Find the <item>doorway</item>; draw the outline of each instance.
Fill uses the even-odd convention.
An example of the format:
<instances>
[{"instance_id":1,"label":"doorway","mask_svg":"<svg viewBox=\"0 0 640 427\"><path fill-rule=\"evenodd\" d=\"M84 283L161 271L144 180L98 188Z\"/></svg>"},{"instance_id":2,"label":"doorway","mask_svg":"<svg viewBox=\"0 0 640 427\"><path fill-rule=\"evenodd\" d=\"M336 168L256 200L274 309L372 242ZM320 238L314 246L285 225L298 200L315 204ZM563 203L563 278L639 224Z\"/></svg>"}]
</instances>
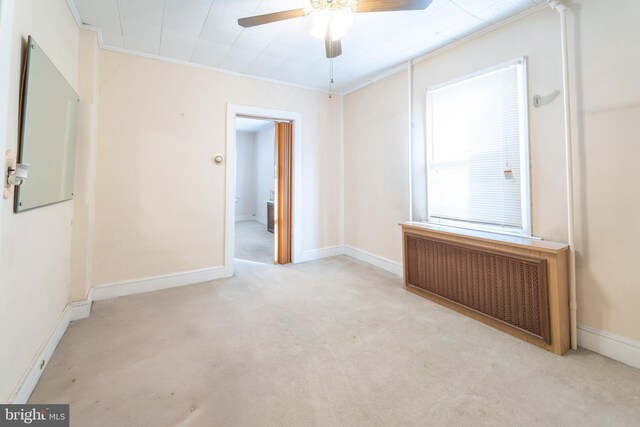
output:
<instances>
[{"instance_id":1,"label":"doorway","mask_svg":"<svg viewBox=\"0 0 640 427\"><path fill-rule=\"evenodd\" d=\"M300 260L301 222L301 137L302 119L299 113L232 105L228 105L227 112L226 211L225 268L233 275L234 258L251 262L284 264ZM271 168L270 172L265 172L265 168Z\"/></svg>"},{"instance_id":2,"label":"doorway","mask_svg":"<svg viewBox=\"0 0 640 427\"><path fill-rule=\"evenodd\" d=\"M235 208L235 245L234 258L242 260L270 264L276 262L275 227L275 197L276 191L275 168L275 122L270 120L236 117L236 179Z\"/></svg>"}]
</instances>

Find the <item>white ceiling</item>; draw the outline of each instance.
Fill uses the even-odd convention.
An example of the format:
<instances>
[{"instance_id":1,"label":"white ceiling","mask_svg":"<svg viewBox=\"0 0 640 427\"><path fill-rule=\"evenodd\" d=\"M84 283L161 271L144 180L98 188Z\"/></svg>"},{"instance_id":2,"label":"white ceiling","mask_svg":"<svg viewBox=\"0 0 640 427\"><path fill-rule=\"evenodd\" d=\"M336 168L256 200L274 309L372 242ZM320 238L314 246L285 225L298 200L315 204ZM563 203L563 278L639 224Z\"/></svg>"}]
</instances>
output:
<instances>
[{"instance_id":1,"label":"white ceiling","mask_svg":"<svg viewBox=\"0 0 640 427\"><path fill-rule=\"evenodd\" d=\"M260 131L269 127L273 122L272 120L251 119L247 118L239 117L236 120L236 131L241 132L256 132Z\"/></svg>"},{"instance_id":2,"label":"white ceiling","mask_svg":"<svg viewBox=\"0 0 640 427\"><path fill-rule=\"evenodd\" d=\"M313 17L295 19L244 29L237 24L237 18L290 9L309 7L309 0L73 0L83 22L102 29L104 46L122 49L195 63L201 65L326 90L329 79L329 61L325 58L324 44L309 34L312 26ZM364 84L378 73L408 60L428 53L502 20L545 2L545 0L434 0L427 10L354 14L354 24L342 41L343 54L334 60L335 91L345 93Z\"/></svg>"}]
</instances>

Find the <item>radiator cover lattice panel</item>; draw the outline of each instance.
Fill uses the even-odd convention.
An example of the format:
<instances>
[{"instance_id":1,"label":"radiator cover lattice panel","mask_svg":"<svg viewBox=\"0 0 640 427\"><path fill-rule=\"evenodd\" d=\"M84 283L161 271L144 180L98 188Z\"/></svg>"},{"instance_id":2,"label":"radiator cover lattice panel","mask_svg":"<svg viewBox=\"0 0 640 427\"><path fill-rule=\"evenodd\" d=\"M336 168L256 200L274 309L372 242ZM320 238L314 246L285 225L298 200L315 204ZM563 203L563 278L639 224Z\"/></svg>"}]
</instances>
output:
<instances>
[{"instance_id":1,"label":"radiator cover lattice panel","mask_svg":"<svg viewBox=\"0 0 640 427\"><path fill-rule=\"evenodd\" d=\"M546 260L527 258L498 252L459 246L438 240L411 235L407 235L405 245L407 286L432 294L491 318L502 322L550 343L547 288Z\"/></svg>"}]
</instances>

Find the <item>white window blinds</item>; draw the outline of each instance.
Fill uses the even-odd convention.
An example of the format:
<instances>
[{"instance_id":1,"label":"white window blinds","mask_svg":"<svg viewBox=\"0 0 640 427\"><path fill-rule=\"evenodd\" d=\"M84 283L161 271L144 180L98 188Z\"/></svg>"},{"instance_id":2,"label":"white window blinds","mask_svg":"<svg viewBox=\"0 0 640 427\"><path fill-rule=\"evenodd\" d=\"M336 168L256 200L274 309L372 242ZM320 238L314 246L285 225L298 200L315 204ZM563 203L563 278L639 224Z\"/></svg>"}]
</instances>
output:
<instances>
[{"instance_id":1,"label":"white window blinds","mask_svg":"<svg viewBox=\"0 0 640 427\"><path fill-rule=\"evenodd\" d=\"M529 218L528 161L526 98L524 65L522 60L486 73L428 90L427 95L427 193L429 221L439 223L523 234L530 234Z\"/></svg>"}]
</instances>

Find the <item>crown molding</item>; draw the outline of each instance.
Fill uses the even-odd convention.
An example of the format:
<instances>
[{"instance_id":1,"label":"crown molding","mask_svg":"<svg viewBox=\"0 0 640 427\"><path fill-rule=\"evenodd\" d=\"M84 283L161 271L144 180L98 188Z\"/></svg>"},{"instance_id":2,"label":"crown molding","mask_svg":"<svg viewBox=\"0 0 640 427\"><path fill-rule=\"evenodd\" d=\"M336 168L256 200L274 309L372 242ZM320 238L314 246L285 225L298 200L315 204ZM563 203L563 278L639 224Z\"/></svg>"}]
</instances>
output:
<instances>
[{"instance_id":1,"label":"crown molding","mask_svg":"<svg viewBox=\"0 0 640 427\"><path fill-rule=\"evenodd\" d=\"M265 77L256 76L244 73L231 71L226 69L199 64L158 55L151 54L105 45L101 28L83 23L74 1L75 0L66 0L68 6L78 26L82 29L93 31L97 33L99 47L103 50L126 54L139 57L161 61L193 68L216 72L228 75L236 76L264 82L307 90L329 95L328 91L314 87ZM332 95L342 96L343 94L339 92L331 92Z\"/></svg>"},{"instance_id":2,"label":"crown molding","mask_svg":"<svg viewBox=\"0 0 640 427\"><path fill-rule=\"evenodd\" d=\"M369 77L365 77L356 80L351 84L344 85L347 89L332 93L333 95L344 96L357 91L407 68L409 63L415 65L483 35L496 30L540 11L548 8L548 4L545 2L506 19L500 21L439 48L409 60L401 62L374 73ZM200 69L281 85L317 92L328 95L329 91L310 86L293 83L281 80L247 74L224 69L171 58L159 55L144 53L122 48L105 45L101 28L83 23L76 6L74 0L66 0L71 12L80 28L96 32L98 36L98 42L101 49L170 63Z\"/></svg>"},{"instance_id":3,"label":"crown molding","mask_svg":"<svg viewBox=\"0 0 640 427\"><path fill-rule=\"evenodd\" d=\"M350 89L343 91L343 96L353 93L387 77L408 68L408 64L416 65L438 55L455 48L472 40L479 37L525 18L548 8L548 3L542 3L508 18L497 22L491 25L445 45L430 52L425 53L419 56L414 58L390 67L377 73L374 73L372 77L365 82Z\"/></svg>"}]
</instances>

